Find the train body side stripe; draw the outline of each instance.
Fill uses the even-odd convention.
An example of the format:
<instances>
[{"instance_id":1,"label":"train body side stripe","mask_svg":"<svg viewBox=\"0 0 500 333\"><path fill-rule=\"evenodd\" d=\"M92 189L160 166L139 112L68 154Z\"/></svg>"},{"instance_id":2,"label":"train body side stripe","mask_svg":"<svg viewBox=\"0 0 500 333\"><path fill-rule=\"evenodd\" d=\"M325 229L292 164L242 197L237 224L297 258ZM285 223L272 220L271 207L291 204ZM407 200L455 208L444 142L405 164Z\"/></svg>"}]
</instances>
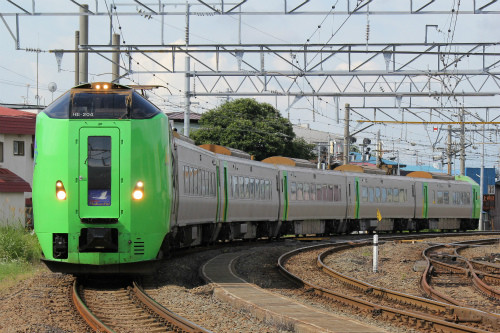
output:
<instances>
[{"instance_id":1,"label":"train body side stripe","mask_svg":"<svg viewBox=\"0 0 500 333\"><path fill-rule=\"evenodd\" d=\"M216 167L216 185L217 183L216 190L216 196L217 194L216 201L216 213L215 222L219 222L220 216L220 169L218 164Z\"/></svg>"},{"instance_id":2,"label":"train body side stripe","mask_svg":"<svg viewBox=\"0 0 500 333\"><path fill-rule=\"evenodd\" d=\"M355 177L355 219L358 219L359 217L360 206L359 197L359 178L357 177Z\"/></svg>"},{"instance_id":3,"label":"train body side stripe","mask_svg":"<svg viewBox=\"0 0 500 333\"><path fill-rule=\"evenodd\" d=\"M225 222L227 221L228 201L228 186L227 167L227 161L224 161L224 205L223 218L223 222Z\"/></svg>"},{"instance_id":4,"label":"train body side stripe","mask_svg":"<svg viewBox=\"0 0 500 333\"><path fill-rule=\"evenodd\" d=\"M289 200L288 196L287 171L283 171L283 184L284 206L283 217L286 222L288 220L288 216Z\"/></svg>"}]
</instances>

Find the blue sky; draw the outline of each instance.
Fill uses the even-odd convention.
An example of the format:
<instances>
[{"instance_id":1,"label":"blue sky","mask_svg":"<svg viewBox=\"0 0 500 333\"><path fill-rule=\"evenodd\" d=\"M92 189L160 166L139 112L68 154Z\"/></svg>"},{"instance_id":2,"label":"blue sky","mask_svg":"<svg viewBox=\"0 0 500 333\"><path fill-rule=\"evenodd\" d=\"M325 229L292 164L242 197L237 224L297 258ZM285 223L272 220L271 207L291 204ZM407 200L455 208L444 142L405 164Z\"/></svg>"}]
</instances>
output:
<instances>
[{"instance_id":1,"label":"blue sky","mask_svg":"<svg viewBox=\"0 0 500 333\"><path fill-rule=\"evenodd\" d=\"M460 11L472 10L472 1L443 0L431 5L427 9L445 11L450 14L434 15L355 15L348 17L337 13L346 10L346 0L333 1L312 1L301 8L310 11L329 11L334 4L336 9L329 15L242 15L241 43L284 43L305 44L309 38L309 43L365 43L367 22L370 26L369 43L424 43L426 25L437 25L439 29L428 29L430 42L452 41L458 43L498 42L500 29L499 15L461 15ZM38 66L38 86L41 104L47 104L74 84L74 59L72 54L64 54L59 72L55 57L49 50L74 48L74 31L80 29L78 16L19 16L20 48L41 48L37 67L36 53L15 49L15 43L4 24L0 21L0 39L3 45L0 49L0 103L35 103ZM431 156L438 154L429 147L438 138L431 126L415 125L377 125L364 132L370 138L380 129L385 146L398 149L409 163L415 163L418 155L419 162L432 165ZM122 6L133 1L94 0L89 2L92 11L97 3L101 12L113 2L117 7L118 16L113 16L114 31L120 31L125 44L157 44L161 42L161 18L154 15L150 18L120 14L143 9L138 5ZM190 0L192 11L205 15L190 15L190 44L215 44L238 43L238 15L207 15L208 9L196 1ZM120 82L126 84L131 83L169 85L169 89L158 89L150 98L166 112L181 111L184 91L184 74L151 75L158 67L142 56L135 56L133 70L149 71L151 73L133 74ZM312 128L342 135L344 126L335 122L332 98L324 101L308 98L300 101L289 111L292 123L309 123ZM164 44L179 44L184 42L185 20L184 15L168 15L164 23ZM90 17L89 44L109 44L110 19L106 16ZM89 81L110 81L111 64L98 55L89 55ZM60 13L79 10L71 1L56 0L36 1L36 11ZM248 0L242 7L244 11L279 11L283 9L283 1ZM408 10L409 0L375 0L369 5L369 10ZM223 100L211 97L194 98L193 112L202 112L217 106ZM495 144L487 144L486 167L498 165L499 146ZM497 97L469 98L463 101L466 105L500 105ZM293 98L263 98L256 96L257 100L271 103L283 112ZM478 166L480 149L467 151L469 159L466 166ZM365 103L376 105L394 105L394 98L371 98ZM381 58L368 63L363 69L383 70L386 66ZM346 59L339 57L326 66L325 70L341 69ZM19 10L5 1L0 4L0 13L13 13ZM165 10L178 13L185 12L185 1L180 1L178 6L167 6ZM340 104L361 105L361 98L340 98ZM432 105L437 102L421 98L412 100L413 105ZM15 33L15 16L4 15L4 19ZM16 0L18 4L28 10L32 8L32 0ZM235 68L235 59L225 58L221 62L228 68ZM468 140L474 141L476 148L482 140L477 134L468 134ZM59 89L52 95L48 90L48 82L55 82ZM272 57L268 57L265 64L271 68L278 65ZM158 61L171 65L170 57L157 56ZM175 62L179 69L184 67L184 58L178 57ZM432 65L422 60L418 64L420 71ZM478 68L477 64L463 62L461 68ZM303 2L288 0L289 9ZM500 4L493 4L488 10L500 10ZM429 1L412 1L416 7ZM215 60L206 55L203 60L210 63ZM498 91L499 87L493 84L487 89ZM459 15L451 15L452 8L458 9ZM477 0L478 7L490 2ZM492 133L490 139L495 142L497 133ZM358 1L350 0L351 9ZM403 97L402 106L410 102ZM490 52L499 52L497 45ZM245 55L243 59L252 59L251 55ZM195 89L201 89L200 84L196 83ZM413 120L409 114L405 120ZM438 147L444 147L442 139ZM157 2L151 8L158 8ZM398 119L402 116L395 111ZM313 121L313 108L316 113ZM427 119L430 115L421 115ZM360 118L353 114L355 120Z\"/></svg>"}]
</instances>

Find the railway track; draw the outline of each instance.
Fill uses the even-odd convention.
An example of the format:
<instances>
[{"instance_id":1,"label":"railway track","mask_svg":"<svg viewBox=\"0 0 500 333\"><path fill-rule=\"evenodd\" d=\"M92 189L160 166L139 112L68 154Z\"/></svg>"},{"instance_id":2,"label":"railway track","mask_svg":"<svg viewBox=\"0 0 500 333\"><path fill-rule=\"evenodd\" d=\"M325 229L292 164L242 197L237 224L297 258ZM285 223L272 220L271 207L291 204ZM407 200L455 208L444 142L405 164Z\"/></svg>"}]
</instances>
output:
<instances>
[{"instance_id":1,"label":"railway track","mask_svg":"<svg viewBox=\"0 0 500 333\"><path fill-rule=\"evenodd\" d=\"M280 269L286 276L310 289L317 295L356 308L397 324L413 327L427 331L452 332L486 332L497 331L500 327L500 317L495 315L472 309L448 304L385 289L374 286L342 274L324 264L324 258L332 254L358 246L370 246L372 241L359 241L322 245L304 248L289 252L280 257L278 264ZM297 260L305 270L319 270L315 279L311 280L300 273L288 270L290 260Z\"/></svg>"},{"instance_id":2,"label":"railway track","mask_svg":"<svg viewBox=\"0 0 500 333\"><path fill-rule=\"evenodd\" d=\"M138 284L134 282L130 285L112 288L93 286L75 280L73 287L72 298L75 305L78 311L92 329L99 332L174 332L197 333L204 333L209 331L170 311L159 304L146 294Z\"/></svg>"},{"instance_id":3,"label":"railway track","mask_svg":"<svg viewBox=\"0 0 500 333\"><path fill-rule=\"evenodd\" d=\"M490 245L498 242L498 239L485 239L487 240L461 242L449 244L441 244L432 246L423 251L423 255L427 262L427 267L422 277L421 282L422 288L428 296L440 301L459 306L473 307L488 312L497 312L500 305L500 292L492 286L488 285L488 281L498 285L500 281L500 275L487 272L496 272L493 266L478 262L473 263L467 258L460 255L459 253L471 246L481 246ZM471 292L464 292L467 288Z\"/></svg>"}]
</instances>

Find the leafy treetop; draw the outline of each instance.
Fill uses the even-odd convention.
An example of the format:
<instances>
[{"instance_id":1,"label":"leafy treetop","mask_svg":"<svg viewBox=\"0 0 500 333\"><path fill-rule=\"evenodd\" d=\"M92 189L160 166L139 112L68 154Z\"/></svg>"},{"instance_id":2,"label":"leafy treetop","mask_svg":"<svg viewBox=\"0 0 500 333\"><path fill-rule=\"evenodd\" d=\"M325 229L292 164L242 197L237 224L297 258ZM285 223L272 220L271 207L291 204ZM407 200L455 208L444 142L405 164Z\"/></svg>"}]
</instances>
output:
<instances>
[{"instance_id":1,"label":"leafy treetop","mask_svg":"<svg viewBox=\"0 0 500 333\"><path fill-rule=\"evenodd\" d=\"M259 103L253 99L246 98L227 102L203 114L199 122L200 128L192 133L191 138L195 140L196 144L215 144L241 150L253 155L258 161L271 156L283 156L308 159L313 158L312 145L307 144L303 139L296 139L291 122L280 115L279 111L269 104L265 103Z\"/></svg>"}]
</instances>

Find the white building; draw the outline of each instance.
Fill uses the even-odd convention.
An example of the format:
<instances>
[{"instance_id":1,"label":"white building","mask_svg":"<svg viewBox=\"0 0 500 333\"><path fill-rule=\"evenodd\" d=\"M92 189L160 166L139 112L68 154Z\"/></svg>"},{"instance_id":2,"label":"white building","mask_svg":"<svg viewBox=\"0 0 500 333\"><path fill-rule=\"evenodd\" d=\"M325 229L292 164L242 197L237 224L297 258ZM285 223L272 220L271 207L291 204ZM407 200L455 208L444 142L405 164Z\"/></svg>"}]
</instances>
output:
<instances>
[{"instance_id":1,"label":"white building","mask_svg":"<svg viewBox=\"0 0 500 333\"><path fill-rule=\"evenodd\" d=\"M13 223L21 222L24 226L26 222L25 215L25 207L31 207L31 189L33 174L34 137L35 131L36 115L32 113L14 110L2 107L0 107L0 224Z\"/></svg>"}]
</instances>

